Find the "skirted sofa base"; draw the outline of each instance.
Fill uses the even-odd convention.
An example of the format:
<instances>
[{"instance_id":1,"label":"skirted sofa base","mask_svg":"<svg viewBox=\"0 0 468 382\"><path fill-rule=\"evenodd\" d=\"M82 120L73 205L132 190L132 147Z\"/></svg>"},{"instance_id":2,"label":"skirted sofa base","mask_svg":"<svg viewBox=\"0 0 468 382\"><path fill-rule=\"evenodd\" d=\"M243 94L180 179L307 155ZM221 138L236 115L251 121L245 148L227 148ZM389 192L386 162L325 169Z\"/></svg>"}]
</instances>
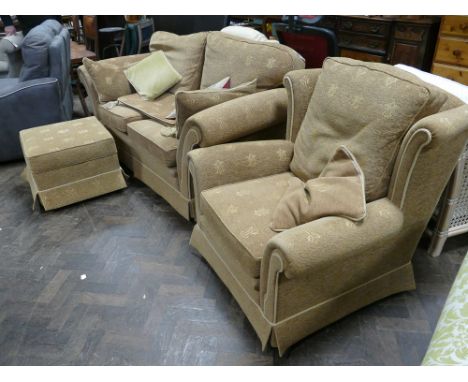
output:
<instances>
[{"instance_id":1,"label":"skirted sofa base","mask_svg":"<svg viewBox=\"0 0 468 382\"><path fill-rule=\"evenodd\" d=\"M263 351L269 342L272 347L277 348L281 357L292 344L305 337L351 313L376 301L396 293L416 289L412 266L410 262L377 277L346 292L336 296L284 319L278 321L274 320L274 306L267 312L260 305L259 300L255 298L256 293L247 290L246 286L230 269L216 248L212 245L213 241L201 230L198 224L194 227L190 243L191 247L201 254L216 272L218 276L227 287L238 303L250 322L262 343ZM272 288L267 291L269 296L265 296L265 300L274 300L277 291ZM277 271L281 271L279 263Z\"/></svg>"}]
</instances>

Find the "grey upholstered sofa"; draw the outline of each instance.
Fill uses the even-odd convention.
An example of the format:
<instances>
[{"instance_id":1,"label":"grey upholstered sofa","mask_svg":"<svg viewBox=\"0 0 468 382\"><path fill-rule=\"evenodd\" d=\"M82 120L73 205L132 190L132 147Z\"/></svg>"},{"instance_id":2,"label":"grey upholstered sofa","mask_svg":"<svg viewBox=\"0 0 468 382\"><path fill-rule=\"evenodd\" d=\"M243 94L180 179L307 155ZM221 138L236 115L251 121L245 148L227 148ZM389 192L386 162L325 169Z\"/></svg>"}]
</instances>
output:
<instances>
[{"instance_id":1,"label":"grey upholstered sofa","mask_svg":"<svg viewBox=\"0 0 468 382\"><path fill-rule=\"evenodd\" d=\"M31 30L24 39L21 47L22 65L17 78L0 78L0 162L22 159L22 155L18 131L32 127L71 119L72 113L72 97L70 77L70 40L68 31L58 22L54 20L47 20Z\"/></svg>"}]
</instances>

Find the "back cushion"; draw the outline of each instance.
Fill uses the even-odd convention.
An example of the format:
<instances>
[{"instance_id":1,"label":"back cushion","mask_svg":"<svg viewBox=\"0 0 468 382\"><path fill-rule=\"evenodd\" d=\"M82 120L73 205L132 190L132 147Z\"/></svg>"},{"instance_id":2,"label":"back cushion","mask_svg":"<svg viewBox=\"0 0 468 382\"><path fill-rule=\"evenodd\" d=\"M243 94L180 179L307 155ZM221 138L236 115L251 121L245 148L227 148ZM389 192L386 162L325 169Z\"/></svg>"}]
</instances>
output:
<instances>
[{"instance_id":1,"label":"back cushion","mask_svg":"<svg viewBox=\"0 0 468 382\"><path fill-rule=\"evenodd\" d=\"M231 86L236 86L257 78L257 88L262 89L268 89L280 86L284 75L291 70L304 68L305 64L300 55L290 48L277 43L254 41L237 37L221 32L210 32L207 39L201 85L202 90L226 77L231 77Z\"/></svg>"},{"instance_id":2,"label":"back cushion","mask_svg":"<svg viewBox=\"0 0 468 382\"><path fill-rule=\"evenodd\" d=\"M20 81L25 81L49 76L49 46L56 33L47 26L41 24L33 28L25 37L22 44L21 50L23 61L23 65L20 74Z\"/></svg>"},{"instance_id":3,"label":"back cushion","mask_svg":"<svg viewBox=\"0 0 468 382\"><path fill-rule=\"evenodd\" d=\"M178 73L182 76L182 80L168 91L174 94L179 90L199 90L206 42L207 32L196 33L188 35L180 36L169 32L159 31L152 35L149 48L151 52L162 50L167 58Z\"/></svg>"},{"instance_id":4,"label":"back cushion","mask_svg":"<svg viewBox=\"0 0 468 382\"><path fill-rule=\"evenodd\" d=\"M340 145L345 145L353 152L365 175L366 201L370 201L386 196L393 166L400 143L408 129L418 120L428 115L438 112L448 97L446 93L420 80L411 74L389 65L363 62L346 58L328 58L324 63L322 71L316 85L295 143L293 159L289 168L301 179L307 180L318 176L332 155Z\"/></svg>"}]
</instances>

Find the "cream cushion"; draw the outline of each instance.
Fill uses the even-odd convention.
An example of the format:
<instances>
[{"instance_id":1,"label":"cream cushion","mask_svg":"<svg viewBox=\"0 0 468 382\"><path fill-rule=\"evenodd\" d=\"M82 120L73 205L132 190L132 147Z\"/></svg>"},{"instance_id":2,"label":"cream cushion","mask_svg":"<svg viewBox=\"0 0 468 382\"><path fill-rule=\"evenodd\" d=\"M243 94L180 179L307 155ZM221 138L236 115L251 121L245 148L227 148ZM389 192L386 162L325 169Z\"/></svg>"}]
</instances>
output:
<instances>
[{"instance_id":1,"label":"cream cushion","mask_svg":"<svg viewBox=\"0 0 468 382\"><path fill-rule=\"evenodd\" d=\"M355 156L365 175L366 183L366 197L368 202L386 196L392 170L401 140L408 129L417 121L426 116L437 112L447 99L447 94L439 89L420 80L411 74L388 65L362 62L346 58L327 58L324 63L322 71L318 79L295 143L294 154L290 169L300 178L305 181L317 177L328 162L331 156L340 145L345 144Z\"/></svg>"}]
</instances>

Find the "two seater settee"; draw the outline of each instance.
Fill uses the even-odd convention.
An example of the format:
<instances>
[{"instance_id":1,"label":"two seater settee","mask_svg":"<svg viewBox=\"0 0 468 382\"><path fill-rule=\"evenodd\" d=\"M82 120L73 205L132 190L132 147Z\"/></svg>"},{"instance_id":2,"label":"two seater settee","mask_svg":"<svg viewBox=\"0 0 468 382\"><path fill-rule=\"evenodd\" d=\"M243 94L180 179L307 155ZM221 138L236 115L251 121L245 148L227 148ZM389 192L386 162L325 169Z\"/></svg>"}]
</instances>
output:
<instances>
[{"instance_id":1,"label":"two seater settee","mask_svg":"<svg viewBox=\"0 0 468 382\"><path fill-rule=\"evenodd\" d=\"M150 51L163 51L172 65L182 75L182 80L154 101L147 101L134 92L117 98L109 96L117 85L116 79L120 72L146 57L146 54L108 59L100 62L107 66L97 77L108 81L107 98L103 99L97 91L98 85L84 65L79 68L79 76L93 102L95 116L108 128L116 140L120 161L133 171L133 175L142 181L166 200L183 216L188 219L195 216L188 168L187 153L194 148L211 146L232 141L276 138L284 134L286 118L286 92L282 85L282 79L288 71L304 68L304 61L300 55L290 48L274 42L261 42L244 39L221 32L205 32L182 36L166 32L156 32L151 38ZM256 90L246 95L225 102L226 97L220 97L207 91L207 100L202 90L229 76L231 88L256 80ZM174 107L177 111L176 121L166 118ZM168 136L164 132L173 127L177 128L174 136ZM181 102L185 105L182 112Z\"/></svg>"}]
</instances>

